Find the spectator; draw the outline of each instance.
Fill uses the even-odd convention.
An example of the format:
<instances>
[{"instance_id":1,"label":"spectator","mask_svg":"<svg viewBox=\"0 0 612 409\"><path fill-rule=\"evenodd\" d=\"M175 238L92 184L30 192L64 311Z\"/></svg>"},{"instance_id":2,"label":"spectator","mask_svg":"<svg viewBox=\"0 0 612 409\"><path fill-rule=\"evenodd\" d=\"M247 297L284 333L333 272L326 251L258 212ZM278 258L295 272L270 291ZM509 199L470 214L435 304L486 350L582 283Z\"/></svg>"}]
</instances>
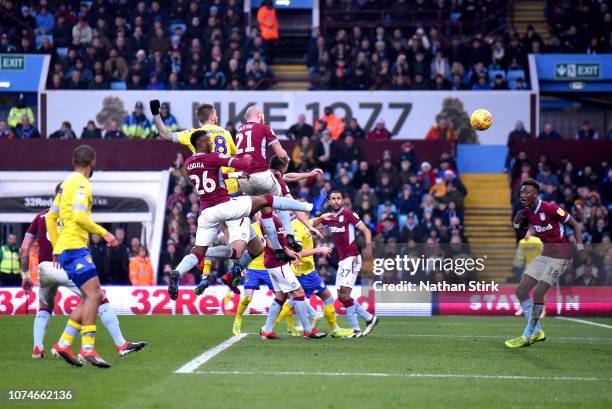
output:
<instances>
[{"instance_id":1,"label":"spectator","mask_svg":"<svg viewBox=\"0 0 612 409\"><path fill-rule=\"evenodd\" d=\"M522 144L528 142L531 137L531 135L525 130L523 121L517 121L515 124L515 128L509 133L508 138L507 144L509 151L513 152L517 145Z\"/></svg>"},{"instance_id":2,"label":"spectator","mask_svg":"<svg viewBox=\"0 0 612 409\"><path fill-rule=\"evenodd\" d=\"M335 115L332 108L328 106L324 108L324 113L316 123L315 126L315 132L320 133L324 130L328 130L333 140L338 140L345 128L344 121Z\"/></svg>"},{"instance_id":3,"label":"spectator","mask_svg":"<svg viewBox=\"0 0 612 409\"><path fill-rule=\"evenodd\" d=\"M315 154L316 154L315 150L308 136L303 136L300 141L300 143L295 146L292 153L292 157L293 165L299 170L305 170L313 166L316 162Z\"/></svg>"},{"instance_id":4,"label":"spectator","mask_svg":"<svg viewBox=\"0 0 612 409\"><path fill-rule=\"evenodd\" d=\"M30 122L28 115L24 115L21 120L21 124L18 125L15 129L15 137L22 139L27 139L42 138L37 128L33 126Z\"/></svg>"},{"instance_id":5,"label":"spectator","mask_svg":"<svg viewBox=\"0 0 612 409\"><path fill-rule=\"evenodd\" d=\"M456 136L454 131L450 125L447 119L443 117L439 117L436 125L431 128L428 132L425 138L427 140L437 140L456 141Z\"/></svg>"},{"instance_id":6,"label":"spectator","mask_svg":"<svg viewBox=\"0 0 612 409\"><path fill-rule=\"evenodd\" d=\"M131 139L144 139L148 138L151 132L151 123L144 114L144 104L139 100L135 105L134 113L125 118L122 129L124 134Z\"/></svg>"},{"instance_id":7,"label":"spectator","mask_svg":"<svg viewBox=\"0 0 612 409\"><path fill-rule=\"evenodd\" d=\"M361 188L363 184L367 184L371 186L374 186L376 182L375 174L370 167L369 163L363 159L359 164L358 170L354 173L353 178L353 185L357 188Z\"/></svg>"},{"instance_id":8,"label":"spectator","mask_svg":"<svg viewBox=\"0 0 612 409\"><path fill-rule=\"evenodd\" d=\"M143 286L155 284L154 273L148 251L145 246L140 246L138 253L130 258L129 265L129 277L132 285L141 285Z\"/></svg>"},{"instance_id":9,"label":"spectator","mask_svg":"<svg viewBox=\"0 0 612 409\"><path fill-rule=\"evenodd\" d=\"M6 121L0 120L0 140L5 139L13 139L15 136L14 132L11 129L8 125Z\"/></svg>"},{"instance_id":10,"label":"spectator","mask_svg":"<svg viewBox=\"0 0 612 409\"><path fill-rule=\"evenodd\" d=\"M73 41L77 39L77 44L82 45L87 45L92 42L93 36L93 31L88 22L85 16L81 16L78 22L72 29L72 33Z\"/></svg>"},{"instance_id":11,"label":"spectator","mask_svg":"<svg viewBox=\"0 0 612 409\"><path fill-rule=\"evenodd\" d=\"M76 134L74 132L71 127L71 123L67 121L63 121L61 126L58 130L49 135L49 138L60 139L74 139L76 138Z\"/></svg>"},{"instance_id":12,"label":"spectator","mask_svg":"<svg viewBox=\"0 0 612 409\"><path fill-rule=\"evenodd\" d=\"M179 203L185 204L185 203L187 199L183 191L183 188L178 184L176 185L175 185L173 189L173 193L168 196L166 208L168 209L172 209L175 205L175 204L181 202Z\"/></svg>"},{"instance_id":13,"label":"spectator","mask_svg":"<svg viewBox=\"0 0 612 409\"><path fill-rule=\"evenodd\" d=\"M126 138L126 136L123 132L123 131L119 129L118 124L116 121L112 120L113 121L110 121L108 130L105 132L104 137L106 139L122 139Z\"/></svg>"},{"instance_id":14,"label":"spectator","mask_svg":"<svg viewBox=\"0 0 612 409\"><path fill-rule=\"evenodd\" d=\"M552 173L550 167L547 165L543 165L541 173L538 174L536 180L542 185L550 185L557 186L559 185L559 181L556 174Z\"/></svg>"},{"instance_id":15,"label":"spectator","mask_svg":"<svg viewBox=\"0 0 612 409\"><path fill-rule=\"evenodd\" d=\"M12 234L8 234L6 244L0 247L0 286L12 286L16 287L21 285L21 270L19 252L19 248L16 235L11 233Z\"/></svg>"},{"instance_id":16,"label":"spectator","mask_svg":"<svg viewBox=\"0 0 612 409\"><path fill-rule=\"evenodd\" d=\"M375 127L367 135L367 140L389 140L392 136L390 132L386 129L384 119L378 119L375 124Z\"/></svg>"},{"instance_id":17,"label":"spectator","mask_svg":"<svg viewBox=\"0 0 612 409\"><path fill-rule=\"evenodd\" d=\"M124 58L120 56L115 48L112 48L109 53L109 58L105 61L104 66L104 71L109 77L113 81L125 81L127 77L128 73L128 67L126 62Z\"/></svg>"},{"instance_id":18,"label":"spectator","mask_svg":"<svg viewBox=\"0 0 612 409\"><path fill-rule=\"evenodd\" d=\"M576 269L576 278L573 285L582 286L595 286L599 285L598 280L599 272L599 268L595 267L593 262L590 258L586 260L585 265L582 265Z\"/></svg>"},{"instance_id":19,"label":"spectator","mask_svg":"<svg viewBox=\"0 0 612 409\"><path fill-rule=\"evenodd\" d=\"M54 26L55 21L53 15L48 12L46 5L41 5L38 13L36 16L36 28L35 33L38 35L52 34Z\"/></svg>"},{"instance_id":20,"label":"spectator","mask_svg":"<svg viewBox=\"0 0 612 409\"><path fill-rule=\"evenodd\" d=\"M360 148L356 146L354 138L349 135L344 138L342 146L341 146L338 159L339 159L339 166L352 171L356 170L361 159L361 153Z\"/></svg>"},{"instance_id":21,"label":"spectator","mask_svg":"<svg viewBox=\"0 0 612 409\"><path fill-rule=\"evenodd\" d=\"M30 124L33 125L35 124L35 120L33 112L31 108L26 107L24 94L20 94L17 99L14 107L10 109L8 117L7 122L10 128L15 129L18 125L22 123L22 119L24 115L27 116Z\"/></svg>"},{"instance_id":22,"label":"spectator","mask_svg":"<svg viewBox=\"0 0 612 409\"><path fill-rule=\"evenodd\" d=\"M95 265L102 284L108 284L112 283L111 277L109 275L109 248L99 235L92 234L89 246L93 262Z\"/></svg>"},{"instance_id":23,"label":"spectator","mask_svg":"<svg viewBox=\"0 0 612 409\"><path fill-rule=\"evenodd\" d=\"M538 139L547 140L558 140L562 139L561 135L555 131L551 123L546 123L544 126L543 131L538 135Z\"/></svg>"},{"instance_id":24,"label":"spectator","mask_svg":"<svg viewBox=\"0 0 612 409\"><path fill-rule=\"evenodd\" d=\"M130 241L129 248L129 256L132 257L136 256L140 250L142 244L141 243L140 239L137 237L133 237Z\"/></svg>"},{"instance_id":25,"label":"spectator","mask_svg":"<svg viewBox=\"0 0 612 409\"><path fill-rule=\"evenodd\" d=\"M304 114L299 114L297 123L291 126L288 131L286 135L288 139L293 140L299 140L301 141L304 136L311 138L314 133L313 127L306 123Z\"/></svg>"},{"instance_id":26,"label":"spectator","mask_svg":"<svg viewBox=\"0 0 612 409\"><path fill-rule=\"evenodd\" d=\"M581 127L577 132L575 136L575 139L582 140L590 140L599 139L599 135L597 131L593 129L592 129L591 125L589 121L585 120L584 122L583 120Z\"/></svg>"},{"instance_id":27,"label":"spectator","mask_svg":"<svg viewBox=\"0 0 612 409\"><path fill-rule=\"evenodd\" d=\"M333 139L329 130L325 128L322 132L321 138L318 142L316 152L317 164L319 168L333 176L335 172L335 161L338 157L339 149L337 142Z\"/></svg>"},{"instance_id":28,"label":"spectator","mask_svg":"<svg viewBox=\"0 0 612 409\"><path fill-rule=\"evenodd\" d=\"M91 120L90 119L87 123L86 127L84 127L82 132L81 135L81 139L90 139L88 138L102 139L102 133L100 129L96 127L95 121Z\"/></svg>"},{"instance_id":29,"label":"spectator","mask_svg":"<svg viewBox=\"0 0 612 409\"><path fill-rule=\"evenodd\" d=\"M347 136L351 136L354 140L365 139L366 135L363 129L359 125L357 119L351 116L348 127L344 130L340 136L340 139L344 140Z\"/></svg>"},{"instance_id":30,"label":"spectator","mask_svg":"<svg viewBox=\"0 0 612 409\"><path fill-rule=\"evenodd\" d=\"M160 116L165 126L169 131L173 132L177 132L179 129L177 120L175 116L170 113L170 107L169 103L165 102L160 105ZM158 131L154 123L151 127L153 134L158 134Z\"/></svg>"},{"instance_id":31,"label":"spectator","mask_svg":"<svg viewBox=\"0 0 612 409\"><path fill-rule=\"evenodd\" d=\"M115 231L115 236L119 244L115 247L111 247L109 251L109 269L111 282L116 285L130 284L129 269L129 250L127 245L125 242L125 230L121 228L117 228Z\"/></svg>"},{"instance_id":32,"label":"spectator","mask_svg":"<svg viewBox=\"0 0 612 409\"><path fill-rule=\"evenodd\" d=\"M409 142L404 142L401 146L401 152L398 161L400 164L405 161L409 161L410 165L409 170L411 170L416 167L418 163L418 159L415 151L413 143Z\"/></svg>"},{"instance_id":33,"label":"spectator","mask_svg":"<svg viewBox=\"0 0 612 409\"><path fill-rule=\"evenodd\" d=\"M498 73L495 77L494 83L492 89L495 90L509 90L509 88L507 83L504 79L503 75Z\"/></svg>"}]
</instances>

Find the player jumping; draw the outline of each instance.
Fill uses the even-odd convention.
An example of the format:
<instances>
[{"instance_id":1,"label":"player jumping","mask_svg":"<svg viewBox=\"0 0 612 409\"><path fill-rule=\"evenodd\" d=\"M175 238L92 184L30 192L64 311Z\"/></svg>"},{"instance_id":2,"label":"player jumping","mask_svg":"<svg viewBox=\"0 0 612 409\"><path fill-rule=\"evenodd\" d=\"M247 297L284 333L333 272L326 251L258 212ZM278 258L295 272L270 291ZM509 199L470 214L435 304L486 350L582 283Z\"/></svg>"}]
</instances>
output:
<instances>
[{"instance_id":1,"label":"player jumping","mask_svg":"<svg viewBox=\"0 0 612 409\"><path fill-rule=\"evenodd\" d=\"M83 295L83 302L74 309L66 327L58 342L52 348L52 354L63 359L71 365L78 366L88 363L101 368L107 368L111 366L99 356L94 347L96 330L96 316L101 302L104 298L95 266L88 248L88 237L90 233L101 235L109 246L117 246L117 239L105 229L91 220L92 194L89 180L96 165L96 153L89 145L81 145L74 150L73 155L74 172L62 182L60 191L55 197L52 205L45 218L47 230L53 249L53 254ZM80 330L82 337L82 346L77 358L71 350L72 342Z\"/></svg>"},{"instance_id":2,"label":"player jumping","mask_svg":"<svg viewBox=\"0 0 612 409\"><path fill-rule=\"evenodd\" d=\"M275 258L271 242L267 239L267 244L264 250L264 265L269 274L275 294L275 298L270 307L266 322L260 333L261 339L279 339L278 335L273 330L273 326L280 312L282 307L290 294L295 309L303 328L305 339L319 339L325 337L327 334L318 330L312 326L308 318L308 308L304 290L291 268L290 264L279 261ZM271 218L274 224L279 241L289 254L293 253L289 248L285 238L286 234L278 216L273 214Z\"/></svg>"},{"instance_id":3,"label":"player jumping","mask_svg":"<svg viewBox=\"0 0 612 409\"><path fill-rule=\"evenodd\" d=\"M34 341L32 358L43 358L44 352L44 338L53 310L56 296L59 286L63 286L71 290L80 297L81 293L77 286L69 278L63 269L55 267L52 258L53 249L47 237L47 230L45 220L46 215L49 209L45 209L34 218L26 233L21 247L22 286L27 292L32 289L33 283L30 278L28 269L29 263L29 253L34 241L38 239L39 247L38 267L39 275L39 308L34 321L33 331ZM98 313L102 322L110 333L120 356L125 356L130 353L138 351L146 346L146 342L142 341L136 342L128 342L123 336L118 319L107 298L104 296L98 309ZM55 194L59 193L60 185L58 184Z\"/></svg>"},{"instance_id":4,"label":"player jumping","mask_svg":"<svg viewBox=\"0 0 612 409\"><path fill-rule=\"evenodd\" d=\"M538 182L532 179L528 179L521 183L520 192L520 202L525 207L514 216L514 227L524 234L527 227L531 228L544 244L544 250L527 267L516 289L516 293L527 320L527 325L521 337L505 341L505 345L510 348L518 348L528 346L546 339L539 320L544 307L545 295L549 288L553 286L560 275L562 275L571 262L571 255L568 238L565 232L565 224L569 225L573 231L579 252L583 250L581 226L565 211L557 205L551 202L542 201L538 197L540 190ZM529 293L534 288L533 301L529 298Z\"/></svg>"},{"instance_id":5,"label":"player jumping","mask_svg":"<svg viewBox=\"0 0 612 409\"><path fill-rule=\"evenodd\" d=\"M285 210L295 210L313 213L319 215L325 202L325 191L321 192L313 204L305 203L290 199L270 195L258 196L242 196L235 198L230 198L223 180L220 176L222 166L233 166L240 169L248 168L251 164L252 159L250 154L229 158L212 151L212 142L208 133L202 130L197 130L191 136L191 143L196 149L196 153L185 161L185 167L200 199L201 214L198 219L198 226L195 245L190 254L184 257L175 270L171 272L168 290L170 296L174 301L178 296L178 282L180 277L201 262L205 256L207 249L215 238L219 224L226 221L239 219L243 220L264 207ZM196 288L196 293L200 294L207 286L203 285ZM248 223L243 229L250 230L250 223ZM275 249L275 253L286 251L282 249Z\"/></svg>"},{"instance_id":6,"label":"player jumping","mask_svg":"<svg viewBox=\"0 0 612 409\"><path fill-rule=\"evenodd\" d=\"M367 336L378 323L378 317L368 312L355 300L351 296L352 289L361 270L362 260L356 241L356 229L363 233L365 240L365 247L362 252L367 260L372 258L372 249L371 232L359 218L357 214L343 207L343 194L339 191L333 190L330 195L330 206L334 213L335 218L329 221L324 221L323 225L327 226L330 232L340 259L335 283L338 288L338 298L345 308L348 321L352 328L357 331L361 331L357 318L357 314L366 321L366 326L363 332L354 336Z\"/></svg>"}]
</instances>

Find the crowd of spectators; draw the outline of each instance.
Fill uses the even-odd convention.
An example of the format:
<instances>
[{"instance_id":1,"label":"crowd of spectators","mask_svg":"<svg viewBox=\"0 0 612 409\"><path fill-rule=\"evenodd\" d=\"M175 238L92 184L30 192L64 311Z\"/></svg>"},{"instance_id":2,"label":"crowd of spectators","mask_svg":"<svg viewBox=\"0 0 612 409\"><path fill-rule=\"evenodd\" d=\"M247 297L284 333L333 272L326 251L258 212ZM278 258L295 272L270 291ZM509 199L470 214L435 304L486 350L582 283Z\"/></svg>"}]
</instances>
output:
<instances>
[{"instance_id":1,"label":"crowd of spectators","mask_svg":"<svg viewBox=\"0 0 612 409\"><path fill-rule=\"evenodd\" d=\"M587 247L588 258L571 267L563 276L560 282L565 285L604 285L607 279L612 279L612 246L610 242L612 231L612 163L606 160L599 163L587 163L579 167L566 157L554 164L544 153L535 161L529 161L525 151L517 151L512 154L508 168L513 209L513 214L522 208L519 197L520 183L527 178L535 178L541 186L540 199L554 202L569 213L582 227L582 242L592 244ZM509 141L519 142L517 129L509 136ZM575 138L582 139L578 135L582 133L590 133L582 126ZM573 240L572 232L566 226L568 237ZM554 132L548 123L550 129L548 133Z\"/></svg>"},{"instance_id":2,"label":"crowd of spectators","mask_svg":"<svg viewBox=\"0 0 612 409\"><path fill-rule=\"evenodd\" d=\"M271 72L267 64L266 55L267 45L256 26L246 35L244 27L242 1L234 0L187 1L175 0L171 2L122 0L117 1L99 0L91 2L73 1L56 2L43 0L31 4L7 0L0 3L0 53L33 53L50 54L52 58L47 85L49 89L110 89L160 90L203 89L217 90L264 89L270 85Z\"/></svg>"}]
</instances>

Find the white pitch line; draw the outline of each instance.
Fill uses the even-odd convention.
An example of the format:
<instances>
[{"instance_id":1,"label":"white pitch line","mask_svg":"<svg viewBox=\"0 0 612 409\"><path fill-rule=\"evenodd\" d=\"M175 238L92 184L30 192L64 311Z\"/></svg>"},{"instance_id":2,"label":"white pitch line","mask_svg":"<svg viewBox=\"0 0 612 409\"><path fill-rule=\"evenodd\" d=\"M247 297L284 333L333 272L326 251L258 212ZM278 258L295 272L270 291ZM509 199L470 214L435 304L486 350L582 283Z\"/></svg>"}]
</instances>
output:
<instances>
[{"instance_id":1,"label":"white pitch line","mask_svg":"<svg viewBox=\"0 0 612 409\"><path fill-rule=\"evenodd\" d=\"M395 334L375 333L371 334L373 335L377 335L381 337L396 337L400 338L405 337L429 337L440 338L463 339L503 339L507 338L506 336L496 335L462 335L440 334ZM568 340L591 341L601 341L612 342L612 338L594 337L556 337L553 339L562 340Z\"/></svg>"},{"instance_id":2,"label":"white pitch line","mask_svg":"<svg viewBox=\"0 0 612 409\"><path fill-rule=\"evenodd\" d=\"M605 378L589 377L555 376L535 376L513 375L495 375L473 374L424 373L400 373L360 372L306 372L298 371L294 372L288 371L271 372L249 371L195 371L194 374L211 375L235 375L264 376L327 376L332 377L345 376L368 377L395 377L418 378L446 378L469 379L515 380L554 381L574 381L595 382L599 381L604 382L612 382L612 377Z\"/></svg>"},{"instance_id":3,"label":"white pitch line","mask_svg":"<svg viewBox=\"0 0 612 409\"><path fill-rule=\"evenodd\" d=\"M612 325L609 325L591 321L574 318L566 317L555 317L560 320L576 322L584 324L610 329L612 329Z\"/></svg>"},{"instance_id":4,"label":"white pitch line","mask_svg":"<svg viewBox=\"0 0 612 409\"><path fill-rule=\"evenodd\" d=\"M176 373L192 373L199 367L203 364L211 359L215 356L236 343L248 335L248 333L243 333L239 335L231 337L222 343L210 349L205 351L200 355L187 363L174 372Z\"/></svg>"}]
</instances>

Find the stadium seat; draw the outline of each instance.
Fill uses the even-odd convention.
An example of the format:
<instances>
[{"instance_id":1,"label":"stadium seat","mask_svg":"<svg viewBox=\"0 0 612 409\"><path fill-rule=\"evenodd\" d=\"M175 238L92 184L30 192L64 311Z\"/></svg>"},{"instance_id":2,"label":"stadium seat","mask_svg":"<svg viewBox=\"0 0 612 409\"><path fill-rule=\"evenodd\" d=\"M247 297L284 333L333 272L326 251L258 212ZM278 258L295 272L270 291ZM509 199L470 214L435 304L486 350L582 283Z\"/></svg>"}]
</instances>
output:
<instances>
[{"instance_id":1,"label":"stadium seat","mask_svg":"<svg viewBox=\"0 0 612 409\"><path fill-rule=\"evenodd\" d=\"M405 214L400 214L398 220L398 228L401 230L402 227L406 225L408 216Z\"/></svg>"},{"instance_id":2,"label":"stadium seat","mask_svg":"<svg viewBox=\"0 0 612 409\"><path fill-rule=\"evenodd\" d=\"M48 38L53 45L53 36L48 34L44 34L42 35L36 35L35 41L37 49L41 45L43 40L46 38Z\"/></svg>"},{"instance_id":3,"label":"stadium seat","mask_svg":"<svg viewBox=\"0 0 612 409\"><path fill-rule=\"evenodd\" d=\"M526 77L524 70L509 70L507 74L507 81L515 81L519 78L525 79Z\"/></svg>"},{"instance_id":4,"label":"stadium seat","mask_svg":"<svg viewBox=\"0 0 612 409\"><path fill-rule=\"evenodd\" d=\"M506 73L502 70L490 70L488 74L489 76L489 80L492 84L494 82L497 75L502 75L502 76L505 80L506 76Z\"/></svg>"},{"instance_id":5,"label":"stadium seat","mask_svg":"<svg viewBox=\"0 0 612 409\"><path fill-rule=\"evenodd\" d=\"M178 27L182 28L183 32L185 32L187 28L185 23L174 23L170 25L170 33L174 34L176 28Z\"/></svg>"},{"instance_id":6,"label":"stadium seat","mask_svg":"<svg viewBox=\"0 0 612 409\"><path fill-rule=\"evenodd\" d=\"M67 56L68 52L68 48L66 47L59 47L56 49L57 55L57 56L61 58L65 58Z\"/></svg>"},{"instance_id":7,"label":"stadium seat","mask_svg":"<svg viewBox=\"0 0 612 409\"><path fill-rule=\"evenodd\" d=\"M127 88L127 86L125 82L123 81L117 81L115 82L111 82L110 86L112 90L126 90Z\"/></svg>"}]
</instances>

